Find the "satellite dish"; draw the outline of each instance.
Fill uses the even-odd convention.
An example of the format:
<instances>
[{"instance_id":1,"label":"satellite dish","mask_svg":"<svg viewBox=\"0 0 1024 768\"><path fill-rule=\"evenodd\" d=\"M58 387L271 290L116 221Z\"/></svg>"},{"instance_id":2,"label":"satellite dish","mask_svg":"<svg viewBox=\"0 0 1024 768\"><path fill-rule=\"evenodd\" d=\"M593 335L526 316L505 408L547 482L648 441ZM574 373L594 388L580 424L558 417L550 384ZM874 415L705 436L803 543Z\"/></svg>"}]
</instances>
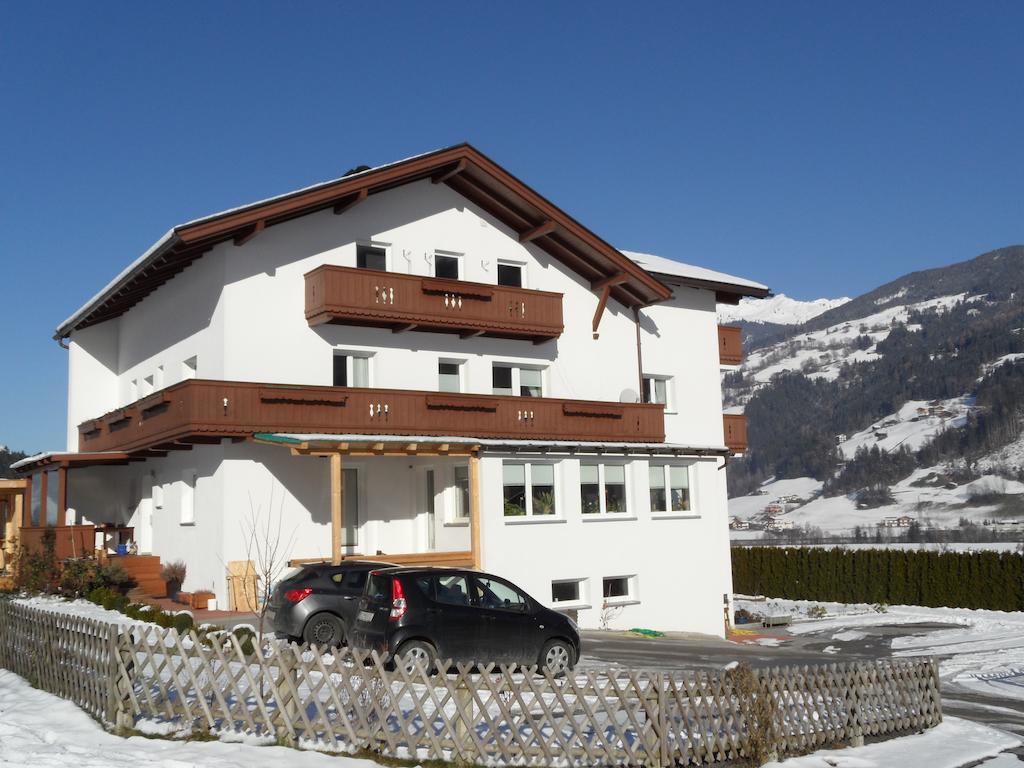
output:
<instances>
[{"instance_id":1,"label":"satellite dish","mask_svg":"<svg viewBox=\"0 0 1024 768\"><path fill-rule=\"evenodd\" d=\"M624 403L640 403L640 395L634 390L627 388L620 393L619 402Z\"/></svg>"}]
</instances>

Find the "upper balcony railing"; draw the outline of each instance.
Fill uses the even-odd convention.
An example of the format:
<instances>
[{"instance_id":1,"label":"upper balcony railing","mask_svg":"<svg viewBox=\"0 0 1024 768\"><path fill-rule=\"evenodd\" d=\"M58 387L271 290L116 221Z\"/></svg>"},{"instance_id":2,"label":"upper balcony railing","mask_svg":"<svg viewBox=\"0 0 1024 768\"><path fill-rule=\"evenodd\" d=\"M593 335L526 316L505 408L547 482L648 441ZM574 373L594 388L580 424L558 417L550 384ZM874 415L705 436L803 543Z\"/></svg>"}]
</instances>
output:
<instances>
[{"instance_id":1,"label":"upper balcony railing","mask_svg":"<svg viewBox=\"0 0 1024 768\"><path fill-rule=\"evenodd\" d=\"M389 327L396 331L415 330L461 334L466 337L481 335L531 340L537 343L559 337L563 330L562 294L504 286L425 277L328 265L324 265L305 274L305 295L306 317L311 326L332 323Z\"/></svg>"},{"instance_id":2,"label":"upper balcony railing","mask_svg":"<svg viewBox=\"0 0 1024 768\"><path fill-rule=\"evenodd\" d=\"M379 389L266 384L208 380L189 380L167 388L134 403L79 425L80 451L120 451L131 452L174 449L188 443L246 438L257 432L406 435L585 441L658 442L664 441L664 413L662 405Z\"/></svg>"},{"instance_id":3,"label":"upper balcony railing","mask_svg":"<svg viewBox=\"0 0 1024 768\"><path fill-rule=\"evenodd\" d=\"M735 326L718 325L718 332L720 365L741 365L743 359L742 338L742 328Z\"/></svg>"}]
</instances>

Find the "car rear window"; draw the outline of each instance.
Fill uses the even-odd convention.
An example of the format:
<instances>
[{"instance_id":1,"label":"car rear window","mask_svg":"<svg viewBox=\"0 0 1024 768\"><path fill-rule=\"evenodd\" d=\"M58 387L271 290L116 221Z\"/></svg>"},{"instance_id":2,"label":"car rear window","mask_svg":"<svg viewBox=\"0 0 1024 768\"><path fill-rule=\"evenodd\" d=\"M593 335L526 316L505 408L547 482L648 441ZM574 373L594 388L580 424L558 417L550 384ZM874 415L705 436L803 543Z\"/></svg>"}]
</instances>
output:
<instances>
[{"instance_id":1,"label":"car rear window","mask_svg":"<svg viewBox=\"0 0 1024 768\"><path fill-rule=\"evenodd\" d=\"M287 581L301 579L305 579L310 577L310 569L301 566L299 567L294 567L289 569L282 574L279 581Z\"/></svg>"},{"instance_id":2,"label":"car rear window","mask_svg":"<svg viewBox=\"0 0 1024 768\"><path fill-rule=\"evenodd\" d=\"M369 579L367 580L366 589L364 594L372 600L386 600L391 598L391 577L382 573L371 572Z\"/></svg>"}]
</instances>

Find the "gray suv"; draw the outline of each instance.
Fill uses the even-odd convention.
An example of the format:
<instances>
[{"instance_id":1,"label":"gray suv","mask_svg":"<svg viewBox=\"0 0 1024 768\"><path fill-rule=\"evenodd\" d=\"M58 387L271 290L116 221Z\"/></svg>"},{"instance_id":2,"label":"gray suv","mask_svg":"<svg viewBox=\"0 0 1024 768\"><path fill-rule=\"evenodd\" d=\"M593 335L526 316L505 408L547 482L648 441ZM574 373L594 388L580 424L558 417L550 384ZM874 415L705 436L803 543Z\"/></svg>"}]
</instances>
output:
<instances>
[{"instance_id":1,"label":"gray suv","mask_svg":"<svg viewBox=\"0 0 1024 768\"><path fill-rule=\"evenodd\" d=\"M269 601L266 617L277 634L322 647L345 646L370 572L398 567L393 564L369 561L346 561L337 566L327 562L305 565L288 574L275 586Z\"/></svg>"}]
</instances>

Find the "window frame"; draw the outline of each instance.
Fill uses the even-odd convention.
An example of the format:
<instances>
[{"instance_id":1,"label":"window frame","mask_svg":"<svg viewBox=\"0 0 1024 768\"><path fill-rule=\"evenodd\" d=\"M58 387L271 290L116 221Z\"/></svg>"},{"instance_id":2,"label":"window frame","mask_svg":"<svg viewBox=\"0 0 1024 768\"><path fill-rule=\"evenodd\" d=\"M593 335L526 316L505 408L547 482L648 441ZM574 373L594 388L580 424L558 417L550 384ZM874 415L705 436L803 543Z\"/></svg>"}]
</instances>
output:
<instances>
[{"instance_id":1,"label":"window frame","mask_svg":"<svg viewBox=\"0 0 1024 768\"><path fill-rule=\"evenodd\" d=\"M465 280L464 271L464 254L451 251L434 249L432 260L432 276L437 279L456 280L460 281ZM438 275L437 264L439 257L443 259L451 259L455 261L456 265L456 277L443 277Z\"/></svg>"},{"instance_id":2,"label":"window frame","mask_svg":"<svg viewBox=\"0 0 1024 768\"><path fill-rule=\"evenodd\" d=\"M451 502L448 506L447 525L468 525L470 521L470 511L469 468L469 464L456 464L451 467ZM458 476L456 472L461 469L466 469L466 508L461 510L463 514L460 514L461 502L461 496Z\"/></svg>"},{"instance_id":3,"label":"window frame","mask_svg":"<svg viewBox=\"0 0 1024 768\"><path fill-rule=\"evenodd\" d=\"M548 389L547 376L548 366L498 361L492 361L491 366L491 394L501 396L521 397L529 399L535 396L522 394L522 381L521 370L537 371L540 378L540 394L536 396L541 398L548 397ZM511 394L501 394L494 391L495 389L493 379L496 368L511 369Z\"/></svg>"},{"instance_id":4,"label":"window frame","mask_svg":"<svg viewBox=\"0 0 1024 768\"><path fill-rule=\"evenodd\" d=\"M367 241L361 241L356 243L356 250L354 264L355 268L370 271L387 272L391 272L391 259L390 244ZM382 251L384 258L384 270L379 270L369 267L359 267L359 256L367 250Z\"/></svg>"},{"instance_id":5,"label":"window frame","mask_svg":"<svg viewBox=\"0 0 1024 768\"><path fill-rule=\"evenodd\" d=\"M695 506L694 462L649 462L647 479L648 491L648 504L652 517L671 518L695 518L700 516ZM671 468L681 468L686 471L687 479L688 502L689 510L671 510ZM655 509L651 500L650 470L661 469L663 476L666 509Z\"/></svg>"},{"instance_id":6,"label":"window frame","mask_svg":"<svg viewBox=\"0 0 1024 768\"><path fill-rule=\"evenodd\" d=\"M527 263L525 262L506 259L498 259L495 268L495 284L500 286L512 288L527 288ZM513 267L519 269L520 281L520 286L513 286L500 282L499 277L501 267Z\"/></svg>"},{"instance_id":7,"label":"window frame","mask_svg":"<svg viewBox=\"0 0 1024 768\"><path fill-rule=\"evenodd\" d=\"M665 403L658 403L653 400L647 400L644 396L644 392L641 393L641 398L644 403L655 404L662 404L666 412L675 412L675 400L673 390L673 381L674 377L666 375L645 373L642 376L642 380L645 385L647 381L652 381L652 394L654 391L654 382L661 382L664 386L664 393Z\"/></svg>"},{"instance_id":8,"label":"window frame","mask_svg":"<svg viewBox=\"0 0 1024 768\"><path fill-rule=\"evenodd\" d=\"M630 473L631 462L621 461L591 461L580 459L580 478L579 487L580 509L583 520L607 519L635 519L635 513L631 499L632 484L630 478ZM606 466L618 466L623 468L623 492L625 504L625 509L621 511L607 511L607 499ZM583 466L596 466L598 470L598 490L599 510L595 512L585 512L583 506Z\"/></svg>"},{"instance_id":9,"label":"window frame","mask_svg":"<svg viewBox=\"0 0 1024 768\"><path fill-rule=\"evenodd\" d=\"M637 574L615 574L617 575L602 576L601 594L602 598L602 606L609 607L636 604L640 602L639 595ZM621 579L625 581L627 589L627 593L621 596L605 597L605 585L608 581Z\"/></svg>"},{"instance_id":10,"label":"window frame","mask_svg":"<svg viewBox=\"0 0 1024 768\"><path fill-rule=\"evenodd\" d=\"M501 496L503 515L503 519L506 523L518 521L532 521L559 520L563 519L562 506L559 496L560 486L557 469L557 462L551 461L531 461L503 460L501 465L502 469ZM512 465L524 467L524 494L525 506L523 515L510 515L505 513L505 488L504 473L505 467ZM533 512L534 495L533 466L545 466L551 468L551 484L553 500L553 511L548 514Z\"/></svg>"},{"instance_id":11,"label":"window frame","mask_svg":"<svg viewBox=\"0 0 1024 768\"><path fill-rule=\"evenodd\" d=\"M331 376L332 386L366 389L374 386L374 367L373 359L376 353L344 348L333 348L332 353L332 367ZM366 385L357 385L353 383L355 370L353 360L355 358L365 359L367 363L366 378ZM346 383L342 385L334 383L335 379L334 372L334 360L339 357L346 357Z\"/></svg>"},{"instance_id":12,"label":"window frame","mask_svg":"<svg viewBox=\"0 0 1024 768\"><path fill-rule=\"evenodd\" d=\"M589 589L589 585L590 579L586 577L577 577L579 578L557 579L551 579L551 594L550 605L553 610L569 610L584 609L592 607L590 600ZM571 600L556 600L554 596L554 588L556 584L576 584L576 597Z\"/></svg>"}]
</instances>

